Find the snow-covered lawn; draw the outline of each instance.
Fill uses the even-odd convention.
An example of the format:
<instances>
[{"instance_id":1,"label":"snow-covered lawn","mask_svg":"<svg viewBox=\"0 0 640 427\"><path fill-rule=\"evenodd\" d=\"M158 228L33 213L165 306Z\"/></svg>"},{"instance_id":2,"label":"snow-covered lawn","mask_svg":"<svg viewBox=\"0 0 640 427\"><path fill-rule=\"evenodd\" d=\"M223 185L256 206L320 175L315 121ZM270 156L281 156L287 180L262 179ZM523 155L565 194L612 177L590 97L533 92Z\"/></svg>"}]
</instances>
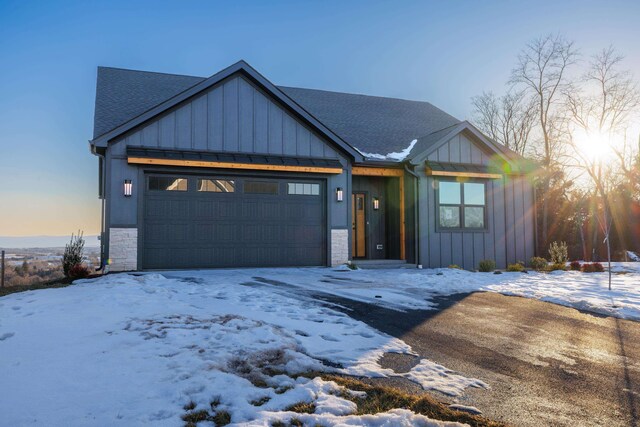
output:
<instances>
[{"instance_id":1,"label":"snow-covered lawn","mask_svg":"<svg viewBox=\"0 0 640 427\"><path fill-rule=\"evenodd\" d=\"M324 269L310 270L302 276L296 270L283 270L272 278L304 288L364 302L373 303L400 310L409 309L429 309L434 307L433 296L480 291L489 291L538 299L580 309L627 319L640 320L640 262L625 263L612 263L612 290L608 291L608 273L585 273L574 271L560 271L545 273L531 271L527 273L507 272L501 274L479 273L453 269L424 269L353 270L331 271L329 275Z\"/></svg>"},{"instance_id":2,"label":"snow-covered lawn","mask_svg":"<svg viewBox=\"0 0 640 427\"><path fill-rule=\"evenodd\" d=\"M331 269L281 270L227 270L137 275L122 274L78 282L71 287L18 293L0 298L0 425L181 425L186 405L195 403L194 411L205 409L212 415L228 412L234 424L269 425L273 421L297 418L308 424L391 425L453 425L433 421L405 410L397 410L370 416L354 416L355 404L343 395L348 392L333 382L296 376L297 373L319 370L373 377L396 374L378 365L378 359L386 352L412 353L409 346L314 300L272 285L262 286L254 277L279 278L282 274L300 278L310 275L320 278ZM466 387L487 387L483 382L458 375L435 363L424 360L406 376L425 387L453 395L461 394ZM314 414L296 414L285 409L300 402L314 403Z\"/></svg>"},{"instance_id":3,"label":"snow-covered lawn","mask_svg":"<svg viewBox=\"0 0 640 427\"><path fill-rule=\"evenodd\" d=\"M529 297L632 319L640 319L640 263L616 264L612 292L607 291L607 274L570 272L489 274L449 269L421 270L357 270L320 268L298 269L255 269L166 272L135 275L120 274L77 282L71 287L18 293L0 298L0 425L180 425L187 411L207 410L210 415L229 413L235 425L270 425L272 421L296 418L310 425L457 425L436 422L402 409L364 417L352 415L356 408L349 391L332 382L295 375L318 370L373 377L401 375L425 387L456 397L468 387L488 388L487 384L424 359L408 373L397 374L377 364L384 352L413 353L405 342L384 334L313 298L318 292L381 305L396 310L433 308L434 296L482 290ZM297 414L286 409L301 402L315 404L313 414Z\"/></svg>"}]
</instances>

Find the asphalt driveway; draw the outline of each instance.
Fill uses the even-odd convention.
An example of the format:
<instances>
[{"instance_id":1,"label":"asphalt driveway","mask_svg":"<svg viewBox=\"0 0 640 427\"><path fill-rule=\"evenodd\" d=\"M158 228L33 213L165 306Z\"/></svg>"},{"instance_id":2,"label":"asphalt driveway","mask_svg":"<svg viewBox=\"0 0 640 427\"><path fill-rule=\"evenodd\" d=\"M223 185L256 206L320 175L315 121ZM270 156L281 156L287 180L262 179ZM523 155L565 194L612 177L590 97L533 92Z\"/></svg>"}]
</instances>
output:
<instances>
[{"instance_id":1,"label":"asphalt driveway","mask_svg":"<svg viewBox=\"0 0 640 427\"><path fill-rule=\"evenodd\" d=\"M638 426L640 422L640 323L598 316L553 304L517 297L509 297L494 293L473 293L441 298L439 311L412 311L403 313L341 298L316 296L343 306L346 313L380 330L403 340L422 356L469 376L481 379L490 385L490 390L468 390L461 402L479 408L485 416L520 426ZM383 360L385 365L399 372L407 372L418 361L404 356L391 355ZM384 380L417 393L423 392L416 385L402 379Z\"/></svg>"}]
</instances>

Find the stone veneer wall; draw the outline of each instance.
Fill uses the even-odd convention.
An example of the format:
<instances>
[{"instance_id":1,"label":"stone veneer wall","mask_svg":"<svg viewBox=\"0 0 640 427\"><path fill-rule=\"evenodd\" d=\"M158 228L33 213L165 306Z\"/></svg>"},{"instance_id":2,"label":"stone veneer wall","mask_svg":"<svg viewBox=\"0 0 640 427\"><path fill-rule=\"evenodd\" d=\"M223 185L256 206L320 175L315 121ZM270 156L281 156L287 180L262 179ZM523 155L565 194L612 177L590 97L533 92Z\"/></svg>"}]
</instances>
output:
<instances>
[{"instance_id":1,"label":"stone veneer wall","mask_svg":"<svg viewBox=\"0 0 640 427\"><path fill-rule=\"evenodd\" d=\"M110 228L109 241L109 271L130 271L138 269L137 262L138 236L138 232L137 228Z\"/></svg>"},{"instance_id":2,"label":"stone veneer wall","mask_svg":"<svg viewBox=\"0 0 640 427\"><path fill-rule=\"evenodd\" d=\"M347 229L331 229L331 266L335 266L346 263L349 259L348 231Z\"/></svg>"}]
</instances>

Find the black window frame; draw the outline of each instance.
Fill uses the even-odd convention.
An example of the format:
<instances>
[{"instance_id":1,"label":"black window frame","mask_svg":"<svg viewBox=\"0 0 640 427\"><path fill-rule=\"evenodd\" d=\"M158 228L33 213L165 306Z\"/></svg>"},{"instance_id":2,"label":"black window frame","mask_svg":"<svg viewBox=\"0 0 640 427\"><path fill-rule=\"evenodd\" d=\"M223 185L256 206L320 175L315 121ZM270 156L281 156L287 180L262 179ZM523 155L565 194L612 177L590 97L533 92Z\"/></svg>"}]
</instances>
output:
<instances>
[{"instance_id":1,"label":"black window frame","mask_svg":"<svg viewBox=\"0 0 640 427\"><path fill-rule=\"evenodd\" d=\"M189 177L182 176L173 174L159 174L157 175L148 175L146 178L146 191L154 192L175 193L182 193L190 191L190 181ZM186 189L170 189L152 188L152 179L164 179L183 180L186 184Z\"/></svg>"},{"instance_id":2,"label":"black window frame","mask_svg":"<svg viewBox=\"0 0 640 427\"><path fill-rule=\"evenodd\" d=\"M488 181L484 180L470 180L460 181L453 179L438 179L437 183L435 199L436 201L436 231L441 232L489 232L487 217L488 196L487 187ZM456 183L460 185L460 204L440 203L440 182ZM484 205L470 204L465 204L464 193L464 183L471 183L482 184L484 187ZM449 207L459 207L459 227L447 227L441 225L440 216L440 206ZM479 207L483 209L483 227L465 227L465 207Z\"/></svg>"}]
</instances>

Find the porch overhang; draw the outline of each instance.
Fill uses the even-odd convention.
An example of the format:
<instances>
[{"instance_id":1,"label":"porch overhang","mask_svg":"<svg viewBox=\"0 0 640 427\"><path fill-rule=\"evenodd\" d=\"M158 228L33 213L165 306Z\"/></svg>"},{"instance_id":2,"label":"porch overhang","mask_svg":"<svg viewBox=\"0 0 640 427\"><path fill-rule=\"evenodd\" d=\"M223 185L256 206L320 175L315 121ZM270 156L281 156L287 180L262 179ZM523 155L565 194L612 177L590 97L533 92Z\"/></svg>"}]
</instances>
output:
<instances>
[{"instance_id":1,"label":"porch overhang","mask_svg":"<svg viewBox=\"0 0 640 427\"><path fill-rule=\"evenodd\" d=\"M341 174L343 170L342 164L336 159L331 159L308 157L295 157L238 153L222 153L206 151L160 149L130 146L127 150L127 160L129 164L207 168L278 171L306 173Z\"/></svg>"},{"instance_id":2,"label":"porch overhang","mask_svg":"<svg viewBox=\"0 0 640 427\"><path fill-rule=\"evenodd\" d=\"M425 171L427 176L446 177L482 178L489 179L500 179L505 175L497 172L493 167L483 165L469 164L447 163L427 162Z\"/></svg>"}]
</instances>

